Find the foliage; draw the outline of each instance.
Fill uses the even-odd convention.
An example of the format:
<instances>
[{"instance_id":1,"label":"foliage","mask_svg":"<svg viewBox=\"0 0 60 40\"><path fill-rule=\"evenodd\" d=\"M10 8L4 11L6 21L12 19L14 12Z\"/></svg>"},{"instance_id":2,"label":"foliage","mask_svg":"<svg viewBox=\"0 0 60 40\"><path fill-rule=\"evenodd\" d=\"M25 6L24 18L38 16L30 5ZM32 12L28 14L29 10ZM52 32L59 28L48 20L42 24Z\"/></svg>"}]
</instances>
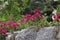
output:
<instances>
[{"instance_id":1,"label":"foliage","mask_svg":"<svg viewBox=\"0 0 60 40\"><path fill-rule=\"evenodd\" d=\"M19 2L17 1L19 0L15 1L17 0L6 0L8 1L1 0L1 4L2 8L0 14L0 18L1 20L0 21L13 20L17 20L20 16L21 18L21 16L20 12L24 10L24 9L28 7L27 4L28 0L27 1L23 0L21 0L22 2L23 3ZM20 3L20 4L19 5L19 3ZM19 7L20 6L22 7ZM8 16L8 17L7 18L7 16Z\"/></svg>"}]
</instances>

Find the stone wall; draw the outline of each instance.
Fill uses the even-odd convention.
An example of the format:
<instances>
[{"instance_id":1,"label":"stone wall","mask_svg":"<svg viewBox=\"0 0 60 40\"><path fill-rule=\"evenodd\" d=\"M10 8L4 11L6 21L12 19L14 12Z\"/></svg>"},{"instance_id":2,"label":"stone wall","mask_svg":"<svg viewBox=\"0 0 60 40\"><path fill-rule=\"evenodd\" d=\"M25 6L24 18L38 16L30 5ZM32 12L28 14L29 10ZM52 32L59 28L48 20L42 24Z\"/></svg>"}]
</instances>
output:
<instances>
[{"instance_id":1,"label":"stone wall","mask_svg":"<svg viewBox=\"0 0 60 40\"><path fill-rule=\"evenodd\" d=\"M21 31L14 32L14 34L7 33L9 34L7 38L6 36L6 40L60 40L60 32L58 32L58 34L54 31L55 27L43 27L45 28L40 28L38 31L34 29L29 29L29 28L21 30Z\"/></svg>"}]
</instances>

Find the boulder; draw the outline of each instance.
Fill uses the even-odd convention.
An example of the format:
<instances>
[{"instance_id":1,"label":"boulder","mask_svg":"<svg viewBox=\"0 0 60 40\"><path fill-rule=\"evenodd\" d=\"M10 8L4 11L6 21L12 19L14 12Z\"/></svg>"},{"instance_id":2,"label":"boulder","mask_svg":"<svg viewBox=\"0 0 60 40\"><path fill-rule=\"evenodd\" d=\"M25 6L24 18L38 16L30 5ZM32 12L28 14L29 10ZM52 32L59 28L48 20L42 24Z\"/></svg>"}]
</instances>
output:
<instances>
[{"instance_id":1,"label":"boulder","mask_svg":"<svg viewBox=\"0 0 60 40\"><path fill-rule=\"evenodd\" d=\"M54 33L54 28L56 27L44 27L46 28L41 28L37 34L37 36L36 40L57 40L55 39L56 33L55 31Z\"/></svg>"},{"instance_id":2,"label":"boulder","mask_svg":"<svg viewBox=\"0 0 60 40\"><path fill-rule=\"evenodd\" d=\"M54 30L57 27L44 27L44 28L41 28L38 30L38 29L37 30L33 28L32 29L27 28L20 31L15 32L13 34L9 34L8 37L6 37L6 40L56 40L56 32ZM58 37L60 37L59 35ZM60 34L59 34L60 35Z\"/></svg>"},{"instance_id":3,"label":"boulder","mask_svg":"<svg viewBox=\"0 0 60 40\"><path fill-rule=\"evenodd\" d=\"M58 40L60 40L60 31L59 31L56 37Z\"/></svg>"},{"instance_id":4,"label":"boulder","mask_svg":"<svg viewBox=\"0 0 60 40\"><path fill-rule=\"evenodd\" d=\"M15 40L35 40L36 38L36 34L37 34L36 30L32 29L26 29L22 30L19 34L16 35Z\"/></svg>"}]
</instances>

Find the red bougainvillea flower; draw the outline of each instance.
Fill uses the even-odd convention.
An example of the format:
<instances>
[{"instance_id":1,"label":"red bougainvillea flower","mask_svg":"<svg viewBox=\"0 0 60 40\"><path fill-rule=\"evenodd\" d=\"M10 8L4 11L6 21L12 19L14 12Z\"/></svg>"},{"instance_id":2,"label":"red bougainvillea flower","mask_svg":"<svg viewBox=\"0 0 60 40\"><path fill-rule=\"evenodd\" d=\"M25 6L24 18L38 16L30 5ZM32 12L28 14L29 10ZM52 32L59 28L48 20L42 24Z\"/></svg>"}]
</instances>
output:
<instances>
[{"instance_id":1,"label":"red bougainvillea flower","mask_svg":"<svg viewBox=\"0 0 60 40\"><path fill-rule=\"evenodd\" d=\"M57 13L56 15L52 16L52 18L55 22L57 19L60 19L60 14Z\"/></svg>"},{"instance_id":2,"label":"red bougainvillea flower","mask_svg":"<svg viewBox=\"0 0 60 40\"><path fill-rule=\"evenodd\" d=\"M32 15L31 18L32 22L35 22L35 15Z\"/></svg>"},{"instance_id":3,"label":"red bougainvillea flower","mask_svg":"<svg viewBox=\"0 0 60 40\"><path fill-rule=\"evenodd\" d=\"M21 18L21 22L22 21L26 23L29 23L27 22L31 19L31 15L29 14L27 14L22 17L24 18Z\"/></svg>"},{"instance_id":4,"label":"red bougainvillea flower","mask_svg":"<svg viewBox=\"0 0 60 40\"><path fill-rule=\"evenodd\" d=\"M33 23L35 20L35 18L39 18L39 19L43 17L39 15L41 14L40 13L39 10L35 9L34 12L34 14L33 15L29 14L24 15L23 18L21 18L22 21L26 23L28 23L29 20L32 20Z\"/></svg>"},{"instance_id":5,"label":"red bougainvillea flower","mask_svg":"<svg viewBox=\"0 0 60 40\"><path fill-rule=\"evenodd\" d=\"M7 34L3 29L2 31L2 35L7 36Z\"/></svg>"},{"instance_id":6,"label":"red bougainvillea flower","mask_svg":"<svg viewBox=\"0 0 60 40\"><path fill-rule=\"evenodd\" d=\"M8 30L7 26L6 28L4 28L5 31L9 31Z\"/></svg>"},{"instance_id":7,"label":"red bougainvillea flower","mask_svg":"<svg viewBox=\"0 0 60 40\"><path fill-rule=\"evenodd\" d=\"M8 25L12 23L14 23L14 21L10 20L11 21L7 21L7 23Z\"/></svg>"},{"instance_id":8,"label":"red bougainvillea flower","mask_svg":"<svg viewBox=\"0 0 60 40\"><path fill-rule=\"evenodd\" d=\"M22 19L21 17L21 21L25 22L26 24L28 21L26 16L25 15Z\"/></svg>"},{"instance_id":9,"label":"red bougainvillea flower","mask_svg":"<svg viewBox=\"0 0 60 40\"><path fill-rule=\"evenodd\" d=\"M34 19L34 18L37 16L33 15L30 17Z\"/></svg>"},{"instance_id":10,"label":"red bougainvillea flower","mask_svg":"<svg viewBox=\"0 0 60 40\"><path fill-rule=\"evenodd\" d=\"M0 30L0 34L6 36L7 36L7 35L5 31L5 29L4 31L1 27Z\"/></svg>"},{"instance_id":11,"label":"red bougainvillea flower","mask_svg":"<svg viewBox=\"0 0 60 40\"><path fill-rule=\"evenodd\" d=\"M27 14L25 15L28 20L31 19L31 14Z\"/></svg>"},{"instance_id":12,"label":"red bougainvillea flower","mask_svg":"<svg viewBox=\"0 0 60 40\"><path fill-rule=\"evenodd\" d=\"M14 28L18 26L19 26L19 24L15 22L13 22L12 24L11 22L11 27Z\"/></svg>"},{"instance_id":13,"label":"red bougainvillea flower","mask_svg":"<svg viewBox=\"0 0 60 40\"><path fill-rule=\"evenodd\" d=\"M58 16L56 17L60 19L60 14L57 13L56 15Z\"/></svg>"},{"instance_id":14,"label":"red bougainvillea flower","mask_svg":"<svg viewBox=\"0 0 60 40\"><path fill-rule=\"evenodd\" d=\"M12 21L8 21L7 24L12 26L10 27L12 28L14 28L20 25L16 22Z\"/></svg>"},{"instance_id":15,"label":"red bougainvillea flower","mask_svg":"<svg viewBox=\"0 0 60 40\"><path fill-rule=\"evenodd\" d=\"M35 9L34 11L34 15L39 15L40 13L38 9Z\"/></svg>"},{"instance_id":16,"label":"red bougainvillea flower","mask_svg":"<svg viewBox=\"0 0 60 40\"><path fill-rule=\"evenodd\" d=\"M27 19L25 18L20 19L25 22L27 22Z\"/></svg>"},{"instance_id":17,"label":"red bougainvillea flower","mask_svg":"<svg viewBox=\"0 0 60 40\"><path fill-rule=\"evenodd\" d=\"M42 18L41 14L40 16L40 11L36 9L34 11L34 15L38 18Z\"/></svg>"},{"instance_id":18,"label":"red bougainvillea flower","mask_svg":"<svg viewBox=\"0 0 60 40\"><path fill-rule=\"evenodd\" d=\"M55 16L52 16L52 18L55 22L57 19L57 15L53 15Z\"/></svg>"},{"instance_id":19,"label":"red bougainvillea flower","mask_svg":"<svg viewBox=\"0 0 60 40\"><path fill-rule=\"evenodd\" d=\"M7 24L3 22L2 21L1 26L7 26Z\"/></svg>"},{"instance_id":20,"label":"red bougainvillea flower","mask_svg":"<svg viewBox=\"0 0 60 40\"><path fill-rule=\"evenodd\" d=\"M16 23L13 21L8 22L11 24L12 24Z\"/></svg>"}]
</instances>

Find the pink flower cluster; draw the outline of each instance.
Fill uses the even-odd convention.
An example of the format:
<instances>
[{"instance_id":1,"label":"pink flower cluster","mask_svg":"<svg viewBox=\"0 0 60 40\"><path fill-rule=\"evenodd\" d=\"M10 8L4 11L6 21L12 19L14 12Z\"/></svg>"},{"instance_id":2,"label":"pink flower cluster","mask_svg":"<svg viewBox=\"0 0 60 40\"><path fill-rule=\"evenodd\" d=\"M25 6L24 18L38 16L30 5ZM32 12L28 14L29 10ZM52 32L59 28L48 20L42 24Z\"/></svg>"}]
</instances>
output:
<instances>
[{"instance_id":1,"label":"pink flower cluster","mask_svg":"<svg viewBox=\"0 0 60 40\"><path fill-rule=\"evenodd\" d=\"M5 31L5 29L4 31L1 27L0 30L0 34L6 36L7 36L7 35Z\"/></svg>"},{"instance_id":2,"label":"pink flower cluster","mask_svg":"<svg viewBox=\"0 0 60 40\"><path fill-rule=\"evenodd\" d=\"M29 19L30 20L33 22L35 22L35 18L37 18L41 19L42 17L40 12L38 11L40 10L35 9L33 15L29 14L24 15L23 18L21 18L22 21L26 23L28 23Z\"/></svg>"},{"instance_id":3,"label":"pink flower cluster","mask_svg":"<svg viewBox=\"0 0 60 40\"><path fill-rule=\"evenodd\" d=\"M9 27L9 24L11 28L14 28L20 25L16 22L12 21L8 21L7 24Z\"/></svg>"},{"instance_id":4,"label":"pink flower cluster","mask_svg":"<svg viewBox=\"0 0 60 40\"><path fill-rule=\"evenodd\" d=\"M11 29L18 27L20 25L16 22L12 21L8 21L8 22L5 23L5 22L0 23L1 24L0 29L0 34L5 35L3 36L7 36L6 32L10 31L9 30L9 28L13 28Z\"/></svg>"},{"instance_id":5,"label":"pink flower cluster","mask_svg":"<svg viewBox=\"0 0 60 40\"><path fill-rule=\"evenodd\" d=\"M52 16L52 18L54 21L58 21L56 20L60 19L60 14L58 12L56 15Z\"/></svg>"},{"instance_id":6,"label":"pink flower cluster","mask_svg":"<svg viewBox=\"0 0 60 40\"><path fill-rule=\"evenodd\" d=\"M7 26L7 24L3 22L2 21L1 26Z\"/></svg>"}]
</instances>

